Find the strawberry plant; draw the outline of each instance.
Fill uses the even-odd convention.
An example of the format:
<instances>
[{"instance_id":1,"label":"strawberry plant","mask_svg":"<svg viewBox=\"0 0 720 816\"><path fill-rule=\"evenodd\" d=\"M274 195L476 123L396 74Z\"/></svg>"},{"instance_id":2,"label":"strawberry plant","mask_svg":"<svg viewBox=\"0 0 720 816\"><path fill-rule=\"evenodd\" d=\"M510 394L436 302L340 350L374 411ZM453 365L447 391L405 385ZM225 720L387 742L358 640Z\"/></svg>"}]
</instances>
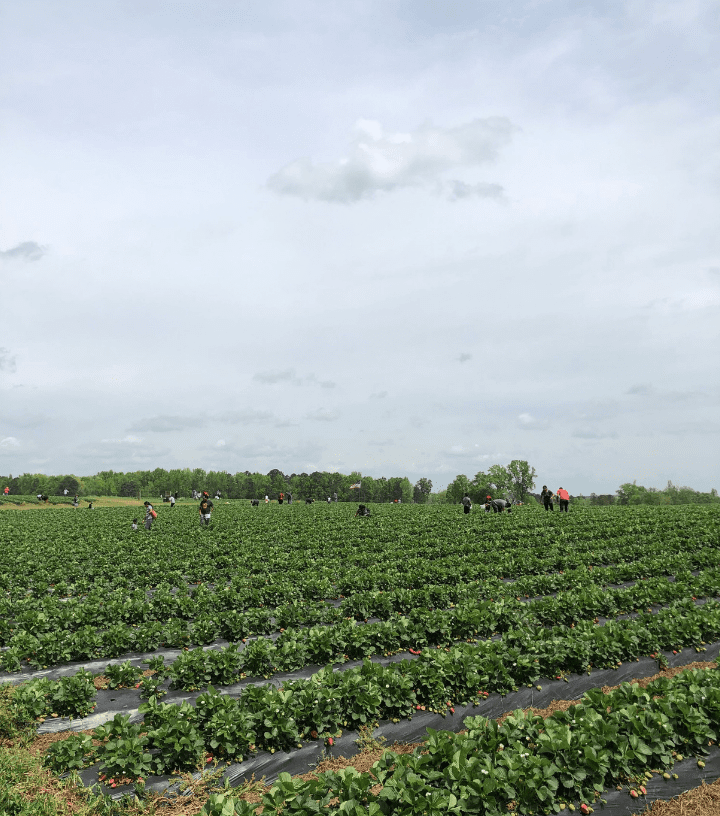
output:
<instances>
[{"instance_id":1,"label":"strawberry plant","mask_svg":"<svg viewBox=\"0 0 720 816\"><path fill-rule=\"evenodd\" d=\"M123 664L107 665L103 673L109 682L109 688L114 689L122 687L130 688L135 686L142 676L142 670L136 667L131 665L129 661L125 661Z\"/></svg>"},{"instance_id":2,"label":"strawberry plant","mask_svg":"<svg viewBox=\"0 0 720 816\"><path fill-rule=\"evenodd\" d=\"M124 778L135 779L149 775L157 765L153 763L152 754L148 751L149 739L144 734L123 739L115 739L108 741L101 752L102 760L101 771L109 778Z\"/></svg>"},{"instance_id":3,"label":"strawberry plant","mask_svg":"<svg viewBox=\"0 0 720 816\"><path fill-rule=\"evenodd\" d=\"M86 734L72 734L67 739L55 742L50 745L43 759L45 765L58 773L63 773L74 770L79 770L95 762L96 751L90 736Z\"/></svg>"}]
</instances>

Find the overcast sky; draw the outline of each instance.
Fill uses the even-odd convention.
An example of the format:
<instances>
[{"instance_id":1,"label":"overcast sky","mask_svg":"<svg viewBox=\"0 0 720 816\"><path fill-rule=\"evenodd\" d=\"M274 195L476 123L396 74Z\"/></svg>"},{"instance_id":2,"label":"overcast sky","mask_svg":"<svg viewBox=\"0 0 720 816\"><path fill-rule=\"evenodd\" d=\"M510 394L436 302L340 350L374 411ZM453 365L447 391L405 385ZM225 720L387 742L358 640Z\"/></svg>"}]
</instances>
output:
<instances>
[{"instance_id":1,"label":"overcast sky","mask_svg":"<svg viewBox=\"0 0 720 816\"><path fill-rule=\"evenodd\" d=\"M344 0L192 0L9 0L0 16L0 157L0 473L71 473L181 467L287 473L320 470L431 478L435 487L513 459L528 459L543 484L577 493L612 492L626 480L663 488L668 480L704 490L720 485L720 7L714 0L680 0L577 3L573 0Z\"/></svg>"}]
</instances>

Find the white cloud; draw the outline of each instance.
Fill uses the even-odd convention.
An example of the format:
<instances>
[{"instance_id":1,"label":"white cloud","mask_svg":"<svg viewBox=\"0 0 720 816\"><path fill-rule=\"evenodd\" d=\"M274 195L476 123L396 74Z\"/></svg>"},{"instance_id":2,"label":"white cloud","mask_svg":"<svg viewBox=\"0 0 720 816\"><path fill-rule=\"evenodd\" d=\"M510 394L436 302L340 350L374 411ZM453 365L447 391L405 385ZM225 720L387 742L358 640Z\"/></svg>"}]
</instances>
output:
<instances>
[{"instance_id":1,"label":"white cloud","mask_svg":"<svg viewBox=\"0 0 720 816\"><path fill-rule=\"evenodd\" d=\"M16 371L16 360L15 356L11 356L9 350L5 348L0 348L0 371L4 370L12 373Z\"/></svg>"},{"instance_id":2,"label":"white cloud","mask_svg":"<svg viewBox=\"0 0 720 816\"><path fill-rule=\"evenodd\" d=\"M572 436L576 438L587 439L614 439L619 437L616 431L606 431L590 428L580 428L573 431Z\"/></svg>"},{"instance_id":3,"label":"white cloud","mask_svg":"<svg viewBox=\"0 0 720 816\"><path fill-rule=\"evenodd\" d=\"M216 447L223 448L221 447L225 447L226 443L227 442L223 439L219 439L216 443Z\"/></svg>"},{"instance_id":4,"label":"white cloud","mask_svg":"<svg viewBox=\"0 0 720 816\"><path fill-rule=\"evenodd\" d=\"M520 413L517 418L517 426L524 430L539 430L547 428L549 425L549 421L540 419L534 417L529 413Z\"/></svg>"},{"instance_id":5,"label":"white cloud","mask_svg":"<svg viewBox=\"0 0 720 816\"><path fill-rule=\"evenodd\" d=\"M121 445L136 446L142 443L142 438L137 436L129 434L121 438L106 438L101 440L101 444L114 445Z\"/></svg>"},{"instance_id":6,"label":"white cloud","mask_svg":"<svg viewBox=\"0 0 720 816\"><path fill-rule=\"evenodd\" d=\"M479 196L497 198L503 193L498 184L473 183L442 179L442 173L457 168L473 168L496 159L500 149L508 144L515 128L506 117L492 117L484 119L476 119L456 127L443 128L427 123L409 133L385 133L379 121L359 120L356 125L356 134L348 155L333 162L314 164L307 158L297 159L269 178L266 186L274 192L323 201L349 203L372 197L377 191L389 192L404 188L422 187L444 193L454 199Z\"/></svg>"},{"instance_id":7,"label":"white cloud","mask_svg":"<svg viewBox=\"0 0 720 816\"><path fill-rule=\"evenodd\" d=\"M0 447L12 448L20 446L20 442L17 438L12 436L8 436L0 440Z\"/></svg>"},{"instance_id":8,"label":"white cloud","mask_svg":"<svg viewBox=\"0 0 720 816\"><path fill-rule=\"evenodd\" d=\"M132 431L147 432L168 432L179 431L189 428L200 427L205 424L205 420L200 417L185 417L174 415L159 415L154 417L139 420L130 425L128 430Z\"/></svg>"},{"instance_id":9,"label":"white cloud","mask_svg":"<svg viewBox=\"0 0 720 816\"><path fill-rule=\"evenodd\" d=\"M298 376L293 368L290 369L260 372L256 373L253 377L254 380L261 383L271 385L281 383L288 383L295 386L314 385L325 388L334 388L336 384L334 382L327 380L322 381L313 373L302 376Z\"/></svg>"},{"instance_id":10,"label":"white cloud","mask_svg":"<svg viewBox=\"0 0 720 816\"><path fill-rule=\"evenodd\" d=\"M327 422L336 421L340 416L339 411L324 408L320 408L307 414L306 413L306 418L314 421Z\"/></svg>"},{"instance_id":11,"label":"white cloud","mask_svg":"<svg viewBox=\"0 0 720 816\"><path fill-rule=\"evenodd\" d=\"M11 260L38 261L47 251L47 247L44 247L33 241L21 243L7 250L0 251L0 259Z\"/></svg>"},{"instance_id":12,"label":"white cloud","mask_svg":"<svg viewBox=\"0 0 720 816\"><path fill-rule=\"evenodd\" d=\"M216 420L222 423L245 425L256 423L262 423L271 421L276 417L273 413L269 411L253 409L247 409L243 410L229 411L217 415Z\"/></svg>"}]
</instances>

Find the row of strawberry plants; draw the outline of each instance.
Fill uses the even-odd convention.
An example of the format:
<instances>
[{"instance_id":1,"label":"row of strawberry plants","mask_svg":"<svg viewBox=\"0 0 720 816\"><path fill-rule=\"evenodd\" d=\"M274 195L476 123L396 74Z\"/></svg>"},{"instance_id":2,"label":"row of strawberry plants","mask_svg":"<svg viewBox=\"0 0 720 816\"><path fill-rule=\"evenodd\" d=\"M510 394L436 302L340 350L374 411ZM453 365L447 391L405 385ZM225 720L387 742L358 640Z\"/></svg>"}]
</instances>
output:
<instances>
[{"instance_id":1,"label":"row of strawberry plants","mask_svg":"<svg viewBox=\"0 0 720 816\"><path fill-rule=\"evenodd\" d=\"M526 603L513 599L464 604L448 610L414 610L405 615L395 615L385 621L358 626L350 619L336 625L285 630L275 639L260 637L250 642L240 652L234 645L218 650L194 649L182 652L168 670L176 687L186 689L200 688L209 683L224 685L236 683L244 676L270 676L275 673L297 670L307 665L346 661L375 655L417 650L427 646L449 646L460 640L482 639L523 627L571 625L583 620L596 621L598 616L618 615L651 604L680 602L680 608L684 608L684 600L704 594L709 584L713 596L720 595L720 575L716 574L687 584L666 582L649 587L644 584L625 590L596 591L590 594L572 591L557 597Z\"/></svg>"},{"instance_id":2,"label":"row of strawberry plants","mask_svg":"<svg viewBox=\"0 0 720 816\"><path fill-rule=\"evenodd\" d=\"M680 598L720 595L720 574L716 568L701 572L696 578L686 573L683 581L670 582L665 579L650 579L627 589L607 590L592 586L523 604L514 601L512 585L496 586L502 592L491 603L474 597L446 610L409 609L407 614L388 612L385 622L355 628L350 626L340 610L322 606L328 626L312 626L307 629L286 628L275 641L260 637L239 656L233 650L221 650L220 654L235 653L234 661L240 673L265 674L298 669L307 664L349 659L429 644L446 645L456 640L472 637L488 637L513 626L532 623L569 623L584 618L616 615L657 603L664 604ZM210 643L222 636L230 640L244 639L258 631L271 632L278 624L264 609L252 613L229 613L224 616L201 616L191 623L177 617L167 624L152 621L133 628L118 623L101 632L88 625L77 631L63 630L32 635L23 630L13 636L8 649L0 655L0 663L9 671L20 670L23 659L39 667L80 659L117 656L133 651L150 651L160 645L184 647L194 643ZM179 683L186 672L186 664L192 666L192 677L201 671L202 663L213 666L218 660L217 653L198 649L178 657L175 669ZM382 594L366 602L386 611Z\"/></svg>"},{"instance_id":3,"label":"row of strawberry plants","mask_svg":"<svg viewBox=\"0 0 720 816\"><path fill-rule=\"evenodd\" d=\"M229 587L213 590L201 585L190 592L186 586L173 593L169 584L162 584L150 600L143 591L105 593L98 589L82 601L72 598L66 601L53 597L16 603L0 602L0 613L7 615L0 618L0 645L10 644L16 631L38 636L44 632L71 631L90 625L100 628L122 622L130 624L177 619L188 620L220 613L225 618L229 612L236 619L234 637L245 637L292 626L332 622L349 614L360 619L413 609L419 606L440 608L463 600L497 597L512 591L522 595L537 595L568 588L628 580L655 573L666 574L713 564L720 564L720 550L706 550L693 555L676 555L665 559L649 558L608 568L580 569L562 573L518 577L511 589L497 578L486 579L483 583L433 585L411 590L402 588L380 594L358 593L343 600L339 612L320 602L304 601L294 596L298 586L287 581L273 587L273 595L294 600L275 609L265 607L263 602L273 600L261 587L244 591Z\"/></svg>"},{"instance_id":4,"label":"row of strawberry plants","mask_svg":"<svg viewBox=\"0 0 720 816\"><path fill-rule=\"evenodd\" d=\"M301 816L316 814L333 803L338 812L408 816L431 813L503 815L510 811L531 816L557 813L568 807L586 814L603 802L602 793L616 786L631 785L635 795L645 792L644 783L651 768L669 778L675 763L687 754L703 757L718 738L716 723L720 720L720 675L719 671L687 671L673 680L660 679L644 689L626 684L606 695L596 689L585 694L579 704L545 719L518 711L500 723L480 717L466 717L466 734L430 730L424 746L405 756L386 751L366 775L356 771L326 772L309 779L294 779L284 773L259 802L251 804L227 794L213 796L202 812L208 816L251 816L260 810L267 816L291 813Z\"/></svg>"},{"instance_id":5,"label":"row of strawberry plants","mask_svg":"<svg viewBox=\"0 0 720 816\"><path fill-rule=\"evenodd\" d=\"M720 604L711 603L700 609L690 604L629 620L613 621L602 627L583 622L574 629L559 627L548 629L528 627L510 632L501 641L488 641L475 645L464 644L447 649L424 649L416 660L405 660L386 666L365 660L359 668L336 673L329 667L308 678L286 682L279 688L269 685L247 687L237 698L221 695L213 687L199 696L195 708L187 704L161 704L154 695L140 709L145 721L136 725L134 737L165 724L172 731L179 722L193 750L186 755L187 767L199 760L204 751L218 756L239 759L258 749L289 750L306 739L317 739L381 719L399 721L423 707L447 713L455 702L467 705L494 691L505 694L524 684L533 685L543 677L617 666L619 662L685 645L697 645L720 638ZM132 757L148 752L144 746L137 745Z\"/></svg>"},{"instance_id":6,"label":"row of strawberry plants","mask_svg":"<svg viewBox=\"0 0 720 816\"><path fill-rule=\"evenodd\" d=\"M319 531L287 525L276 534L282 536L282 547L267 543L267 519L255 519L257 539L249 542L224 531L222 540L204 537L197 530L178 538L172 537L178 526L170 527L164 537L143 539L145 563L139 564L134 556L139 537L118 540L117 535L99 536L97 526L87 522L84 537L72 529L61 528L60 535L35 536L28 541L20 540L0 555L7 588L20 587L42 594L51 583L67 582L74 594L90 590L95 582L106 580L109 573L114 579L146 588L150 575L164 573L185 580L190 563L195 577L223 582L237 572L238 558L243 558L243 573L260 580L286 568L295 573L315 573L323 578L358 588L374 588L391 569L406 567L405 556L409 545L420 560L467 562L482 553L489 569L484 575L513 573L520 556L531 556L530 568L537 570L534 553L552 555L559 569L568 569L586 562L607 563L647 551L660 541L674 548L717 546L718 514L708 511L694 515L678 513L654 516L652 525L646 523L650 516L628 514L606 515L579 514L563 525L532 513L505 520L494 528L483 525L472 528L446 516L446 509L416 508L423 513L395 516L383 528L377 526L361 535L357 525L350 530L326 524ZM359 584L353 581L353 573L366 573ZM338 543L340 533L346 540ZM606 557L598 559L604 549Z\"/></svg>"},{"instance_id":7,"label":"row of strawberry plants","mask_svg":"<svg viewBox=\"0 0 720 816\"><path fill-rule=\"evenodd\" d=\"M307 629L286 628L275 641L260 637L239 654L233 649L207 652L197 649L179 656L174 669L177 683L186 685L189 665L191 677L214 670L202 668L216 664L222 655L224 677L229 676L225 665L230 653L239 673L265 675L279 671L295 670L307 664L349 659L425 645L446 645L458 639L489 636L520 624L572 622L583 618L618 614L656 603L666 603L679 598L720 594L720 575L717 570L708 570L682 581L669 582L665 578L643 581L628 589L608 590L583 588L525 604L512 600L514 587L500 586L506 593L491 602L472 599L446 610L411 609L406 616L391 612L387 621L354 628L342 616L342 611L326 606L328 626L312 626ZM209 643L222 636L230 640L244 639L259 629L271 632L278 623L260 609L261 614L229 613L223 617L201 616L191 623L176 617L170 623L149 622L133 628L118 623L101 632L88 625L76 631L61 630L33 635L23 630L12 636L10 647L0 655L0 663L9 671L20 670L23 658L32 665L41 667L73 660L117 656L133 651L151 651L160 645L184 647L194 643ZM383 601L379 596L375 600L379 607Z\"/></svg>"}]
</instances>

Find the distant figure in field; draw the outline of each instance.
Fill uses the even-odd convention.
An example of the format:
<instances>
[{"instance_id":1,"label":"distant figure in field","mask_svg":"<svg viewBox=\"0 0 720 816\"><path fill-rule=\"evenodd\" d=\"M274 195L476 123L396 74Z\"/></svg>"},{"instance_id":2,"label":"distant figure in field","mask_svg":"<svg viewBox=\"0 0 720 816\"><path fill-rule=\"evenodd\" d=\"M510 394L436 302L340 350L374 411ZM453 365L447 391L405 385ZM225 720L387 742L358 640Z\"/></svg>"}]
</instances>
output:
<instances>
[{"instance_id":1,"label":"distant figure in field","mask_svg":"<svg viewBox=\"0 0 720 816\"><path fill-rule=\"evenodd\" d=\"M208 526L211 519L211 513L214 506L212 500L211 502L205 495L201 501L199 509L200 519L200 526Z\"/></svg>"},{"instance_id":2,"label":"distant figure in field","mask_svg":"<svg viewBox=\"0 0 720 816\"><path fill-rule=\"evenodd\" d=\"M469 514L472 508L471 498L467 495L469 494L465 494L462 500L463 510L464 514Z\"/></svg>"},{"instance_id":3,"label":"distant figure in field","mask_svg":"<svg viewBox=\"0 0 720 816\"><path fill-rule=\"evenodd\" d=\"M338 496L337 492L334 492L333 495L333 501L336 502L338 501Z\"/></svg>"},{"instance_id":4,"label":"distant figure in field","mask_svg":"<svg viewBox=\"0 0 720 816\"><path fill-rule=\"evenodd\" d=\"M279 504L283 504L284 498L284 493L282 492L279 493L278 502Z\"/></svg>"},{"instance_id":5,"label":"distant figure in field","mask_svg":"<svg viewBox=\"0 0 720 816\"><path fill-rule=\"evenodd\" d=\"M10 491L9 486L6 486L3 491L5 496L8 496Z\"/></svg>"},{"instance_id":6,"label":"distant figure in field","mask_svg":"<svg viewBox=\"0 0 720 816\"><path fill-rule=\"evenodd\" d=\"M561 487L560 486L556 494L559 500L559 508L560 512L568 512L569 502L570 497L568 491Z\"/></svg>"},{"instance_id":7,"label":"distant figure in field","mask_svg":"<svg viewBox=\"0 0 720 816\"><path fill-rule=\"evenodd\" d=\"M331 498L329 495L327 498L327 503L331 503Z\"/></svg>"},{"instance_id":8,"label":"distant figure in field","mask_svg":"<svg viewBox=\"0 0 720 816\"><path fill-rule=\"evenodd\" d=\"M553 501L554 495L552 491L548 489L544 484L541 493L541 498L544 507L546 511L553 511L554 507Z\"/></svg>"},{"instance_id":9,"label":"distant figure in field","mask_svg":"<svg viewBox=\"0 0 720 816\"><path fill-rule=\"evenodd\" d=\"M256 507L258 507L260 502L259 501L258 499L251 499L251 506Z\"/></svg>"},{"instance_id":10,"label":"distant figure in field","mask_svg":"<svg viewBox=\"0 0 720 816\"><path fill-rule=\"evenodd\" d=\"M174 508L176 501L175 496L171 494L169 500L171 508L172 509Z\"/></svg>"},{"instance_id":11,"label":"distant figure in field","mask_svg":"<svg viewBox=\"0 0 720 816\"><path fill-rule=\"evenodd\" d=\"M137 518L134 518L131 525L131 529L134 531L137 531L138 527L138 522Z\"/></svg>"},{"instance_id":12,"label":"distant figure in field","mask_svg":"<svg viewBox=\"0 0 720 816\"><path fill-rule=\"evenodd\" d=\"M265 495L265 502L266 504L269 503L269 496L267 495Z\"/></svg>"},{"instance_id":13,"label":"distant figure in field","mask_svg":"<svg viewBox=\"0 0 720 816\"><path fill-rule=\"evenodd\" d=\"M66 496L68 495L69 491L66 487L63 492L63 495Z\"/></svg>"},{"instance_id":14,"label":"distant figure in field","mask_svg":"<svg viewBox=\"0 0 720 816\"><path fill-rule=\"evenodd\" d=\"M73 507L78 507L79 505L79 498L77 494L74 496L73 503Z\"/></svg>"},{"instance_id":15,"label":"distant figure in field","mask_svg":"<svg viewBox=\"0 0 720 816\"><path fill-rule=\"evenodd\" d=\"M314 503L315 500L312 498L306 498L305 501L306 504L310 504Z\"/></svg>"},{"instance_id":16,"label":"distant figure in field","mask_svg":"<svg viewBox=\"0 0 720 816\"><path fill-rule=\"evenodd\" d=\"M42 499L42 494L40 493L38 493L36 497L38 501L41 501Z\"/></svg>"},{"instance_id":17,"label":"distant figure in field","mask_svg":"<svg viewBox=\"0 0 720 816\"><path fill-rule=\"evenodd\" d=\"M368 508L364 504L360 504L356 513L355 516L369 517L371 514Z\"/></svg>"},{"instance_id":18,"label":"distant figure in field","mask_svg":"<svg viewBox=\"0 0 720 816\"><path fill-rule=\"evenodd\" d=\"M44 495L41 496L41 500L45 503L47 504L49 500L47 495L42 494Z\"/></svg>"},{"instance_id":19,"label":"distant figure in field","mask_svg":"<svg viewBox=\"0 0 720 816\"><path fill-rule=\"evenodd\" d=\"M488 513L492 511L492 497L491 495L487 495L484 504L484 510L487 514Z\"/></svg>"},{"instance_id":20,"label":"distant figure in field","mask_svg":"<svg viewBox=\"0 0 720 816\"><path fill-rule=\"evenodd\" d=\"M215 497L216 500L220 500L221 498L221 491L219 490L217 490Z\"/></svg>"},{"instance_id":21,"label":"distant figure in field","mask_svg":"<svg viewBox=\"0 0 720 816\"><path fill-rule=\"evenodd\" d=\"M494 513L501 513L504 511L511 512L512 506L510 502L504 499L496 499L491 502L491 508Z\"/></svg>"},{"instance_id":22,"label":"distant figure in field","mask_svg":"<svg viewBox=\"0 0 720 816\"><path fill-rule=\"evenodd\" d=\"M92 501L89 501L88 505L88 509L91 510L95 509L93 505Z\"/></svg>"},{"instance_id":23,"label":"distant figure in field","mask_svg":"<svg viewBox=\"0 0 720 816\"><path fill-rule=\"evenodd\" d=\"M286 496L287 503L288 505L292 503L292 495L291 493L287 493Z\"/></svg>"},{"instance_id":24,"label":"distant figure in field","mask_svg":"<svg viewBox=\"0 0 720 816\"><path fill-rule=\"evenodd\" d=\"M144 504L146 512L144 521L144 525L146 530L151 530L152 521L158 516L152 505L149 501L145 501Z\"/></svg>"}]
</instances>

